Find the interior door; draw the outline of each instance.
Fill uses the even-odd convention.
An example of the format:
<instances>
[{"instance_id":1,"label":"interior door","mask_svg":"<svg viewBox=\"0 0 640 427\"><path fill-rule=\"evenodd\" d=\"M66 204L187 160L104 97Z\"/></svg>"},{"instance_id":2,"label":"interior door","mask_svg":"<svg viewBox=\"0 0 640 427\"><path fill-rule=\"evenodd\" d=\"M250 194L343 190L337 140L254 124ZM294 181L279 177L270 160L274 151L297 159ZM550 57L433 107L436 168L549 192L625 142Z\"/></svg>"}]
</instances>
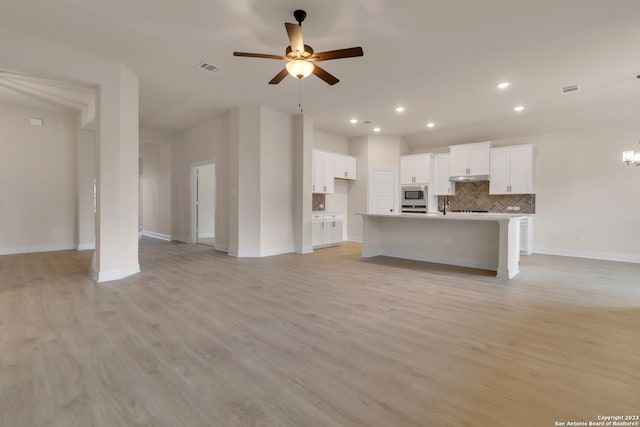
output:
<instances>
[{"instance_id":1,"label":"interior door","mask_svg":"<svg viewBox=\"0 0 640 427\"><path fill-rule=\"evenodd\" d=\"M395 200L395 189L396 185L395 178L395 169L379 168L373 168L370 173L370 206L369 213L378 213L391 214L396 213Z\"/></svg>"}]
</instances>

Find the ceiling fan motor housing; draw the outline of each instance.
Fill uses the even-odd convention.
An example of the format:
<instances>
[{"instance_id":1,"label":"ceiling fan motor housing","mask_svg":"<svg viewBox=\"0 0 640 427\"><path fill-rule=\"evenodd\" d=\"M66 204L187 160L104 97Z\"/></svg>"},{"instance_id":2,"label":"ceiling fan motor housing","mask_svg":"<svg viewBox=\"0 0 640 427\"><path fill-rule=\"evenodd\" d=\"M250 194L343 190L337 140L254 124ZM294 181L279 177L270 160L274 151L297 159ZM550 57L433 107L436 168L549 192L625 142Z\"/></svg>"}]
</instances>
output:
<instances>
[{"instance_id":1,"label":"ceiling fan motor housing","mask_svg":"<svg viewBox=\"0 0 640 427\"><path fill-rule=\"evenodd\" d=\"M306 11L298 9L299 10L295 10L293 14L295 18L299 25L305 20L307 13L306 15Z\"/></svg>"}]
</instances>

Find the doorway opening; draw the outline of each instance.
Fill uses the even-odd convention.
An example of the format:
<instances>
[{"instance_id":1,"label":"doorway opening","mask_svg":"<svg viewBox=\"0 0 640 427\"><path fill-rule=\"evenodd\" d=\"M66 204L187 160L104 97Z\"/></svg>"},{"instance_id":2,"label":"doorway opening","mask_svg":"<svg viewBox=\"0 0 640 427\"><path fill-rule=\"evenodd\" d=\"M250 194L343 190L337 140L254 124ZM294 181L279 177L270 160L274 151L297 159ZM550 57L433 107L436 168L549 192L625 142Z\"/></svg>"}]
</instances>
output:
<instances>
[{"instance_id":1,"label":"doorway opening","mask_svg":"<svg viewBox=\"0 0 640 427\"><path fill-rule=\"evenodd\" d=\"M215 222L216 200L216 170L214 161L198 162L192 166L192 242L215 247Z\"/></svg>"}]
</instances>

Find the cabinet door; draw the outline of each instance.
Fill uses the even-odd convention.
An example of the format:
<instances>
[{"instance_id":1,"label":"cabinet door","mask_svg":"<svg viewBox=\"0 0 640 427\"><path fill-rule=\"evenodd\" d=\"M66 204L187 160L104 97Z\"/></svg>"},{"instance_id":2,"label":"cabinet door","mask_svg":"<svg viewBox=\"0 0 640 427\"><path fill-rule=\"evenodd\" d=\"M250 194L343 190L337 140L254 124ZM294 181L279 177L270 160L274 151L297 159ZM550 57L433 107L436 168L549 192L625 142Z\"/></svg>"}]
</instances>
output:
<instances>
[{"instance_id":1,"label":"cabinet door","mask_svg":"<svg viewBox=\"0 0 640 427\"><path fill-rule=\"evenodd\" d=\"M487 145L472 145L468 147L468 167L470 171L469 174L472 175L490 175L490 147Z\"/></svg>"},{"instance_id":2,"label":"cabinet door","mask_svg":"<svg viewBox=\"0 0 640 427\"><path fill-rule=\"evenodd\" d=\"M449 162L450 154L443 154L434 156L434 195L455 195L455 183L451 183L449 180L450 175L449 170Z\"/></svg>"},{"instance_id":3,"label":"cabinet door","mask_svg":"<svg viewBox=\"0 0 640 427\"><path fill-rule=\"evenodd\" d=\"M533 175L533 146L514 146L510 148L510 172L509 170L510 183L509 194L534 194Z\"/></svg>"},{"instance_id":4,"label":"cabinet door","mask_svg":"<svg viewBox=\"0 0 640 427\"><path fill-rule=\"evenodd\" d=\"M323 192L328 193L334 193L334 155L331 153L323 153L324 158L323 163L323 169L324 167L323 176Z\"/></svg>"},{"instance_id":5,"label":"cabinet door","mask_svg":"<svg viewBox=\"0 0 640 427\"><path fill-rule=\"evenodd\" d=\"M324 161L323 153L319 151L313 150L313 168L312 191L314 193L323 193L323 178L324 166L323 159Z\"/></svg>"},{"instance_id":6,"label":"cabinet door","mask_svg":"<svg viewBox=\"0 0 640 427\"><path fill-rule=\"evenodd\" d=\"M340 220L334 220L336 221L332 221L331 227L332 233L332 242L338 244L342 243L343 238L342 233L343 235L342 228L342 221Z\"/></svg>"},{"instance_id":7,"label":"cabinet door","mask_svg":"<svg viewBox=\"0 0 640 427\"><path fill-rule=\"evenodd\" d=\"M449 166L450 176L461 176L468 175L467 171L469 162L469 152L468 148L464 147L456 148L451 146L450 151L450 161Z\"/></svg>"},{"instance_id":8,"label":"cabinet door","mask_svg":"<svg viewBox=\"0 0 640 427\"><path fill-rule=\"evenodd\" d=\"M357 162L355 157L351 156L345 156L346 164L346 169L345 178L347 179L354 180L356 179L357 167Z\"/></svg>"},{"instance_id":9,"label":"cabinet door","mask_svg":"<svg viewBox=\"0 0 640 427\"><path fill-rule=\"evenodd\" d=\"M400 181L401 185L410 185L415 183L414 178L415 177L414 172L414 166L413 157L401 156L400 161Z\"/></svg>"},{"instance_id":10,"label":"cabinet door","mask_svg":"<svg viewBox=\"0 0 640 427\"><path fill-rule=\"evenodd\" d=\"M509 194L509 170L510 150L507 146L506 148L501 148L491 149L490 158L491 165L490 168L490 177L489 194Z\"/></svg>"},{"instance_id":11,"label":"cabinet door","mask_svg":"<svg viewBox=\"0 0 640 427\"><path fill-rule=\"evenodd\" d=\"M338 154L334 154L334 177L339 179L343 179L347 178L347 168L346 163L347 159L346 156Z\"/></svg>"},{"instance_id":12,"label":"cabinet door","mask_svg":"<svg viewBox=\"0 0 640 427\"><path fill-rule=\"evenodd\" d=\"M415 183L418 184L429 185L432 181L431 175L432 169L431 165L432 157L431 155L425 155L421 156L417 156L413 158L414 173L415 179Z\"/></svg>"},{"instance_id":13,"label":"cabinet door","mask_svg":"<svg viewBox=\"0 0 640 427\"><path fill-rule=\"evenodd\" d=\"M319 221L313 221L312 224L312 246L317 247L315 246L320 246L323 244L324 240L324 234L323 236L324 231L323 222Z\"/></svg>"}]
</instances>

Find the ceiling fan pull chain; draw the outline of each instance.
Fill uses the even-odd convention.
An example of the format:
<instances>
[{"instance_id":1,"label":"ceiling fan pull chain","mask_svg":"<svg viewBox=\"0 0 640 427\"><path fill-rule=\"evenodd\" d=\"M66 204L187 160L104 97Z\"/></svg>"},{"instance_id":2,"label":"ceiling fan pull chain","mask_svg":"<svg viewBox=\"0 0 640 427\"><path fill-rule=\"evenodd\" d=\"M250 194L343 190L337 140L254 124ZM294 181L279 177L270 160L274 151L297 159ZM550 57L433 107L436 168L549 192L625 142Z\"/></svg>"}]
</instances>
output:
<instances>
[{"instance_id":1,"label":"ceiling fan pull chain","mask_svg":"<svg viewBox=\"0 0 640 427\"><path fill-rule=\"evenodd\" d=\"M301 79L298 79L299 91L299 104L300 112L303 113L304 113L303 108L303 94L302 83Z\"/></svg>"}]
</instances>

